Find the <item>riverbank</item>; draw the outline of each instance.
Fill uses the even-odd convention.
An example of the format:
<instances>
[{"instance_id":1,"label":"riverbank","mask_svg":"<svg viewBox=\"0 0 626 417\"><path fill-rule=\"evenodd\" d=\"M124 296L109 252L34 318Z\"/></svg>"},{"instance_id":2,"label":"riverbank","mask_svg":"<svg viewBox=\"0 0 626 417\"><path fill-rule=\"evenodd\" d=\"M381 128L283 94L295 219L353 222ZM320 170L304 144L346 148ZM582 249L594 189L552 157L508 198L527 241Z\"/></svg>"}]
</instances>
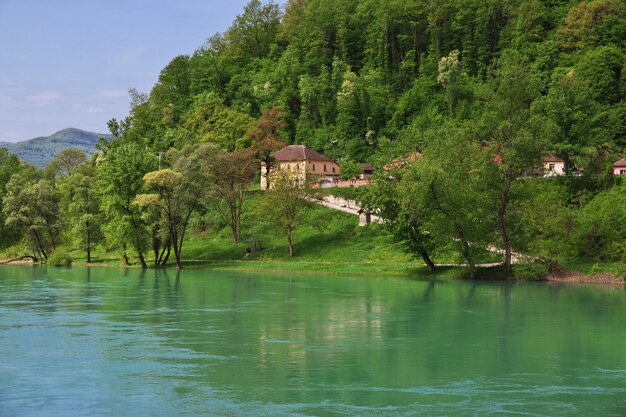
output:
<instances>
[{"instance_id":1,"label":"riverbank","mask_svg":"<svg viewBox=\"0 0 626 417\"><path fill-rule=\"evenodd\" d=\"M402 264L382 263L328 262L284 261L233 260L184 260L183 265L184 269L222 272L267 273L330 276L366 276L375 277L421 279L449 279L470 280L469 268L462 266L440 266L434 271L429 271L425 266L413 261ZM578 271L562 270L558 273L549 273L542 277L538 276L529 277L526 272L508 280L563 283L587 283L621 285L626 283L625 279L612 272L584 273ZM507 280L502 274L501 270L497 267L479 268L476 280L489 281ZM91 267L116 268L122 267L118 259L113 258L89 263L79 261L73 262L72 266ZM4 265L32 265L32 261L20 260ZM138 265L134 264L126 268L140 269ZM174 270L174 265L168 265L167 269Z\"/></svg>"},{"instance_id":2,"label":"riverbank","mask_svg":"<svg viewBox=\"0 0 626 417\"><path fill-rule=\"evenodd\" d=\"M416 259L403 251L381 225L372 224L366 227L358 227L358 217L318 206L307 208L303 222L294 232L295 256L289 257L285 237L275 228L254 221L254 216L244 217L242 227L242 242L252 236L259 239L263 251L246 256L246 243L233 244L228 228L193 230L183 249L183 267L187 269L202 269L218 271L287 273L346 276L404 277L414 279L469 279L468 267L459 266L462 262L452 248L445 248L433 253L432 257L439 266L434 272L429 271L420 259ZM619 267L614 264L599 265L577 264L564 265L561 274L549 274L543 266L532 264L514 265L514 275L521 281L535 281L544 279L561 282L620 282ZM87 263L84 252L76 250L68 251L75 266L120 267L121 261L118 253L99 247L92 252L92 263ZM507 279L498 267L480 268L477 279L492 280ZM485 250L477 261L486 264L491 264L501 261L501 256ZM9 259L16 258L22 253L18 247L0 256ZM137 261L131 257L132 267L137 267ZM22 265L32 262L23 260ZM171 263L168 268L174 269Z\"/></svg>"}]
</instances>

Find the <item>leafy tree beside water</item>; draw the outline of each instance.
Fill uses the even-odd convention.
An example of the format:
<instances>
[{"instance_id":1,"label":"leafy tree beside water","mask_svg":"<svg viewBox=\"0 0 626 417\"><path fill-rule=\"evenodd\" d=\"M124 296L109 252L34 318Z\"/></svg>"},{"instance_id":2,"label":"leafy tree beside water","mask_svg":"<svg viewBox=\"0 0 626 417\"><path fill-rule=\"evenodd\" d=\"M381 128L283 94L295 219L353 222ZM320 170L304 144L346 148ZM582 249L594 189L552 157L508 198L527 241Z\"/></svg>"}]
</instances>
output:
<instances>
[{"instance_id":1,"label":"leafy tree beside water","mask_svg":"<svg viewBox=\"0 0 626 417\"><path fill-rule=\"evenodd\" d=\"M30 177L26 175L17 174L12 176L6 187L6 196L3 201L3 212L6 219L5 223L9 226L15 226L22 230L27 248L31 250L34 257L46 260L50 255L61 244L61 234L63 227L63 220L59 208L59 194L51 181Z\"/></svg>"},{"instance_id":2,"label":"leafy tree beside water","mask_svg":"<svg viewBox=\"0 0 626 417\"><path fill-rule=\"evenodd\" d=\"M144 185L144 175L153 170L157 167L157 157L138 143L123 141L111 141L103 153L103 161L99 169L100 175L98 185L102 193L102 204L111 226L107 231L112 235L110 239L122 250L123 258L127 261L126 245L133 248L142 267L147 268L144 254L147 247L148 233L148 226L142 217L141 207L136 204L136 196L142 192Z\"/></svg>"},{"instance_id":3,"label":"leafy tree beside water","mask_svg":"<svg viewBox=\"0 0 626 417\"><path fill-rule=\"evenodd\" d=\"M80 249L86 251L86 259L89 264L92 260L92 252L95 246L104 240L102 225L105 221L101 208L101 195L94 185L97 181L96 167L92 161L86 161L75 170L65 177L59 184L62 197L62 202L66 208L65 214L70 221L72 236Z\"/></svg>"},{"instance_id":4,"label":"leafy tree beside water","mask_svg":"<svg viewBox=\"0 0 626 417\"><path fill-rule=\"evenodd\" d=\"M310 204L310 190L296 178L281 172L277 172L273 174L272 185L265 193L257 210L257 214L260 218L264 218L281 231L286 237L290 256L294 256L295 250L293 235L295 229L300 225L303 220L302 216L305 208Z\"/></svg>"}]
</instances>

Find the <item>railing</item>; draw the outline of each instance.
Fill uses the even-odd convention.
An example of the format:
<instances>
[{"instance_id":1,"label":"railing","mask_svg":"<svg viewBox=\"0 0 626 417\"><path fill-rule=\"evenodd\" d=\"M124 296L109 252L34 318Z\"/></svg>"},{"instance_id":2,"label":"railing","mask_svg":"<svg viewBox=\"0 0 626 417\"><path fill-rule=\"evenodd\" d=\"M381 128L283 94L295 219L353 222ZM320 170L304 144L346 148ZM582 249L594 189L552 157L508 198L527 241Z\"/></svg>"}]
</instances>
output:
<instances>
[{"instance_id":1,"label":"railing","mask_svg":"<svg viewBox=\"0 0 626 417\"><path fill-rule=\"evenodd\" d=\"M321 184L319 183L315 183L311 185L311 188L317 189L318 188L330 188L334 187L341 188L356 187L363 186L371 184L371 180L367 179L354 179L352 180L341 180L329 182L325 182Z\"/></svg>"}]
</instances>

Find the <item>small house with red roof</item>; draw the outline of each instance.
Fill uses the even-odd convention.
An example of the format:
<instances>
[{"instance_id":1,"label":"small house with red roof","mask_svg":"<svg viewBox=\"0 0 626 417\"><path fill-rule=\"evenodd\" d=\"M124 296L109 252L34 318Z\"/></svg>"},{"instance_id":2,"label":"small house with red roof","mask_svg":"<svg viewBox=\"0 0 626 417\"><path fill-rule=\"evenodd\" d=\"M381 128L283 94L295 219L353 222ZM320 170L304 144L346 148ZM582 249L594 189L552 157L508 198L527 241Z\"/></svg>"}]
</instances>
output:
<instances>
[{"instance_id":1,"label":"small house with red roof","mask_svg":"<svg viewBox=\"0 0 626 417\"><path fill-rule=\"evenodd\" d=\"M340 167L335 161L309 148L305 145L289 145L276 152L272 155L274 161L271 166L270 175L274 172L287 172L303 184L308 181L314 179L320 182L332 182L338 180L340 173ZM267 189L267 182L265 164L262 162L261 171L261 190Z\"/></svg>"},{"instance_id":2,"label":"small house with red roof","mask_svg":"<svg viewBox=\"0 0 626 417\"><path fill-rule=\"evenodd\" d=\"M410 165L414 161L419 158L423 156L420 152L414 151L416 152L411 152L400 158L394 160L388 164L384 165L383 169L386 171L392 171L393 169L402 167L406 165Z\"/></svg>"},{"instance_id":3,"label":"small house with red roof","mask_svg":"<svg viewBox=\"0 0 626 417\"><path fill-rule=\"evenodd\" d=\"M560 176L565 175L565 161L561 158L555 155L551 154L544 157L543 159L544 177Z\"/></svg>"},{"instance_id":4,"label":"small house with red roof","mask_svg":"<svg viewBox=\"0 0 626 417\"><path fill-rule=\"evenodd\" d=\"M364 180L369 178L373 175L374 171L374 166L370 163L362 163L361 165L360 163L361 169L361 173L359 177L360 179Z\"/></svg>"},{"instance_id":5,"label":"small house with red roof","mask_svg":"<svg viewBox=\"0 0 626 417\"><path fill-rule=\"evenodd\" d=\"M626 176L626 158L622 158L613 164L613 171L614 175Z\"/></svg>"}]
</instances>

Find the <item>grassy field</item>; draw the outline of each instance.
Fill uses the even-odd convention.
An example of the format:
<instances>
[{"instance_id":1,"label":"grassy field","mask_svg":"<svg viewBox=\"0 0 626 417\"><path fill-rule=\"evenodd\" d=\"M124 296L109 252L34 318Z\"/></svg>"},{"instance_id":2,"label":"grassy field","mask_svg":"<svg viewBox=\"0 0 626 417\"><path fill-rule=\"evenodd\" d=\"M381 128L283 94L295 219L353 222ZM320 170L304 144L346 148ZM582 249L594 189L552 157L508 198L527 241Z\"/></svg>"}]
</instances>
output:
<instances>
[{"instance_id":1,"label":"grassy field","mask_svg":"<svg viewBox=\"0 0 626 417\"><path fill-rule=\"evenodd\" d=\"M229 228L208 228L198 227L190 232L183 249L183 267L235 271L266 271L344 275L360 275L422 277L456 276L460 273L459 268L443 268L431 274L421 261L404 252L380 224L359 228L357 216L315 205L306 208L301 224L294 232L295 255L290 258L286 238L282 231L267 223L258 221L259 216L254 211L257 194L248 200L242 221L242 243L232 244ZM92 253L92 264L107 266L121 266L120 254L98 247ZM261 252L246 256L246 239L251 236L259 238L263 248ZM433 254L437 263L454 263L460 260L450 251ZM71 250L70 254L75 264L86 264L86 255L83 251ZM0 256L5 259L17 256L24 251L14 247ZM129 250L130 259L136 267L137 260ZM173 253L169 265L173 267Z\"/></svg>"},{"instance_id":2,"label":"grassy field","mask_svg":"<svg viewBox=\"0 0 626 417\"><path fill-rule=\"evenodd\" d=\"M184 268L199 268L224 271L248 271L289 272L307 274L390 276L424 278L463 278L469 275L466 267L440 267L434 272L429 272L420 259L416 259L404 252L381 225L358 226L358 217L320 206L313 205L305 210L301 225L294 232L295 257L289 256L286 238L281 231L269 224L258 221L259 216L254 213L256 195L249 199L242 220L242 243L232 244L229 228L198 228L191 231L183 249ZM562 264L565 269L587 275L605 272L624 273L622 265L604 264L577 264ZM121 266L120 255L97 248L92 255L92 264L115 266ZM455 264L463 261L450 249L431 254L437 264ZM263 248L261 252L246 256L245 239L251 236L259 238ZM69 253L76 264L86 264L85 252L73 250ZM480 278L500 278L501 272L495 269L481 271ZM494 262L502 260L496 255L486 252L478 262ZM0 258L8 259L20 253L19 248L0 254ZM519 267L520 277L530 272Z\"/></svg>"},{"instance_id":3,"label":"grassy field","mask_svg":"<svg viewBox=\"0 0 626 417\"><path fill-rule=\"evenodd\" d=\"M186 244L184 250L185 266L193 268L199 267L224 270L280 271L345 274L408 275L424 273L424 265L402 251L381 226L358 227L358 217L318 206L312 206L305 211L302 223L294 232L294 241L295 253L293 257L289 256L286 238L281 231L268 224L254 222L252 217L244 218L242 229L242 241L252 235L261 240L263 251L245 257L245 243L232 245L229 230L225 229L217 232L195 233Z\"/></svg>"}]
</instances>

